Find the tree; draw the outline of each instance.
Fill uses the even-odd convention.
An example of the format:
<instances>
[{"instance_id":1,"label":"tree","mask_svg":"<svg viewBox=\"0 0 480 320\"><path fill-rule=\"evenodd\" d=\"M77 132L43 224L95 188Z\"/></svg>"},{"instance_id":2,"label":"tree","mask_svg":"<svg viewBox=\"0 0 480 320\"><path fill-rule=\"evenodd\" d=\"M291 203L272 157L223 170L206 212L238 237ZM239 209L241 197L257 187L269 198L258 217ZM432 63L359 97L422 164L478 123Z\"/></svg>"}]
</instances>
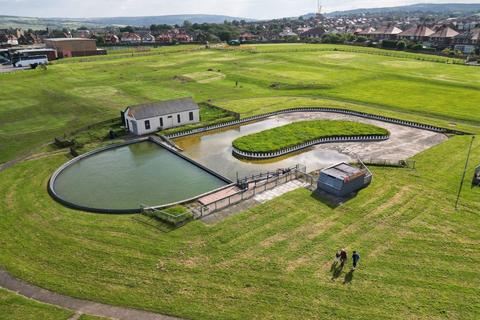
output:
<instances>
[{"instance_id":1,"label":"tree","mask_svg":"<svg viewBox=\"0 0 480 320\"><path fill-rule=\"evenodd\" d=\"M192 27L192 23L190 21L186 20L183 23L183 28L186 30L190 30Z\"/></svg>"},{"instance_id":2,"label":"tree","mask_svg":"<svg viewBox=\"0 0 480 320\"><path fill-rule=\"evenodd\" d=\"M232 33L228 31L224 30L226 31L221 31L217 34L220 40L223 41L228 41L232 40Z\"/></svg>"},{"instance_id":3,"label":"tree","mask_svg":"<svg viewBox=\"0 0 480 320\"><path fill-rule=\"evenodd\" d=\"M361 43L365 43L368 39L367 37L363 36L359 36L356 38L356 42Z\"/></svg>"},{"instance_id":4,"label":"tree","mask_svg":"<svg viewBox=\"0 0 480 320\"><path fill-rule=\"evenodd\" d=\"M103 36L99 35L93 35L92 34L91 39L95 39L98 46L99 45L104 45L105 43L105 38Z\"/></svg>"},{"instance_id":5,"label":"tree","mask_svg":"<svg viewBox=\"0 0 480 320\"><path fill-rule=\"evenodd\" d=\"M398 41L396 44L396 48L400 50L405 50L407 46L406 42L404 41Z\"/></svg>"},{"instance_id":6,"label":"tree","mask_svg":"<svg viewBox=\"0 0 480 320\"><path fill-rule=\"evenodd\" d=\"M120 27L120 32L126 32L133 33L135 31L133 27L131 26L128 26L124 27Z\"/></svg>"}]
</instances>

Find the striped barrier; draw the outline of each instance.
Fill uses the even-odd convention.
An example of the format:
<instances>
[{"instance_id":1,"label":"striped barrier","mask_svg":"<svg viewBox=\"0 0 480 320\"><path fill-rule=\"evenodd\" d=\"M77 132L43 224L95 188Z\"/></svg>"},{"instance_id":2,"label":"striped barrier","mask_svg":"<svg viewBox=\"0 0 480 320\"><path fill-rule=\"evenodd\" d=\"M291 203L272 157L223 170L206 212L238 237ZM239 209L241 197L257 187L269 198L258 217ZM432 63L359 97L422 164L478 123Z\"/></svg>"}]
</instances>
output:
<instances>
[{"instance_id":1,"label":"striped barrier","mask_svg":"<svg viewBox=\"0 0 480 320\"><path fill-rule=\"evenodd\" d=\"M425 124L388 117L350 110L346 109L336 108L312 107L298 107L296 108L291 108L245 118L199 128L182 131L166 135L165 136L170 139L182 137L214 130L242 124L267 118L272 116L291 113L302 112L308 113L312 112L314 113L321 112L343 114L390 123L425 130L441 133L465 134L465 132L455 131L445 128Z\"/></svg>"},{"instance_id":2,"label":"striped barrier","mask_svg":"<svg viewBox=\"0 0 480 320\"><path fill-rule=\"evenodd\" d=\"M365 142L380 141L384 141L389 139L389 135L369 135L367 136L356 136L334 137L329 137L321 138L313 140L291 147L285 148L272 152L251 152L243 151L233 147L232 152L233 155L238 158L254 160L269 159L285 155L305 149L315 145L328 143L349 142Z\"/></svg>"}]
</instances>

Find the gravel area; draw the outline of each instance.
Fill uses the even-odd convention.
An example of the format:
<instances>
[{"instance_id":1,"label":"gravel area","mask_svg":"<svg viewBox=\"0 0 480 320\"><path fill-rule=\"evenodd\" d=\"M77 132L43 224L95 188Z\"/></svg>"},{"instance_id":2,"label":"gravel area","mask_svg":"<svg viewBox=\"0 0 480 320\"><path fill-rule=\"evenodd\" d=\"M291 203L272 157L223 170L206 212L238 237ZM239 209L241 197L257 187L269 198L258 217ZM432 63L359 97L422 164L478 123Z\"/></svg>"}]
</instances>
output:
<instances>
[{"instance_id":1,"label":"gravel area","mask_svg":"<svg viewBox=\"0 0 480 320\"><path fill-rule=\"evenodd\" d=\"M390 134L390 139L385 141L379 142L345 143L334 143L315 146L314 149L333 149L353 157L358 156L363 159L367 159L371 158L391 160L400 160L409 158L444 141L449 138L444 134L389 123L385 122L347 115L328 113L294 113L280 116L279 117L289 121L314 120L319 119L340 120L355 121L378 126L389 130Z\"/></svg>"}]
</instances>

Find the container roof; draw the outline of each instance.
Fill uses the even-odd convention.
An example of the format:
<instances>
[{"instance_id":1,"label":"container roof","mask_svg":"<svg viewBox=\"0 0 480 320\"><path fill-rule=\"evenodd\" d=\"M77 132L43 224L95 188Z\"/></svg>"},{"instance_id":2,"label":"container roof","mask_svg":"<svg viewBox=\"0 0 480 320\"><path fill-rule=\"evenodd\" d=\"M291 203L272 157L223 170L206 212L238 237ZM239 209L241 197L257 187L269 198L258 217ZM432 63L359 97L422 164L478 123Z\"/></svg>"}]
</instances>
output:
<instances>
[{"instance_id":1,"label":"container roof","mask_svg":"<svg viewBox=\"0 0 480 320\"><path fill-rule=\"evenodd\" d=\"M44 40L47 41L96 41L95 39L79 38L48 38Z\"/></svg>"},{"instance_id":2,"label":"container roof","mask_svg":"<svg viewBox=\"0 0 480 320\"><path fill-rule=\"evenodd\" d=\"M128 115L138 120L145 119L177 113L182 112L194 110L198 110L199 107L192 98L188 97L189 98L184 98L151 103L128 107L129 110Z\"/></svg>"},{"instance_id":3,"label":"container roof","mask_svg":"<svg viewBox=\"0 0 480 320\"><path fill-rule=\"evenodd\" d=\"M339 163L339 164L332 166L322 170L321 172L328 175L338 179L344 180L346 178L350 178L354 176L357 176L364 173L359 168L349 165L345 163Z\"/></svg>"}]
</instances>

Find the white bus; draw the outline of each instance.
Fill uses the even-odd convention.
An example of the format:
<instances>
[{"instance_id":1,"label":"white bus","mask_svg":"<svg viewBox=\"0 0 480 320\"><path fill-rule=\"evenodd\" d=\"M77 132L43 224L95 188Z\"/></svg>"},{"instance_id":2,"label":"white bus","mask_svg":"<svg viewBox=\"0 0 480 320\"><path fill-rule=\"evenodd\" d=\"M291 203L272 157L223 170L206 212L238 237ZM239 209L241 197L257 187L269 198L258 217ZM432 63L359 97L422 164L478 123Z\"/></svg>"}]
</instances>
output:
<instances>
[{"instance_id":1,"label":"white bus","mask_svg":"<svg viewBox=\"0 0 480 320\"><path fill-rule=\"evenodd\" d=\"M14 57L13 62L13 66L16 67L30 67L33 65L39 65L48 64L48 59L46 55L34 55L30 56L20 56Z\"/></svg>"}]
</instances>

